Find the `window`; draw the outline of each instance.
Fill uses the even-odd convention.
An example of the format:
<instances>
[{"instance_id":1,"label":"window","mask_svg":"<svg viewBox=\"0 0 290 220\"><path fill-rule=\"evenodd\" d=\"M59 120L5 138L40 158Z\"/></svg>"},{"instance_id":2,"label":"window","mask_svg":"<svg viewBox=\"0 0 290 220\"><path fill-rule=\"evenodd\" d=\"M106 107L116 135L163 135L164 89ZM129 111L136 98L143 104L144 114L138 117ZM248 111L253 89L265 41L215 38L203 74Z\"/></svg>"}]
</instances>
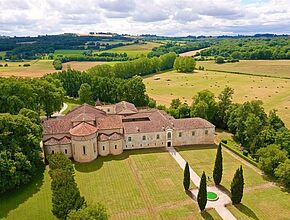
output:
<instances>
[{"instance_id":1,"label":"window","mask_svg":"<svg viewBox=\"0 0 290 220\"><path fill-rule=\"evenodd\" d=\"M96 152L96 150L95 143L93 143L94 152Z\"/></svg>"},{"instance_id":2,"label":"window","mask_svg":"<svg viewBox=\"0 0 290 220\"><path fill-rule=\"evenodd\" d=\"M192 131L192 136L195 136L195 131Z\"/></svg>"},{"instance_id":3,"label":"window","mask_svg":"<svg viewBox=\"0 0 290 220\"><path fill-rule=\"evenodd\" d=\"M158 134L157 133L156 139L160 139L160 135Z\"/></svg>"},{"instance_id":4,"label":"window","mask_svg":"<svg viewBox=\"0 0 290 220\"><path fill-rule=\"evenodd\" d=\"M182 137L182 133L180 131L179 133L179 137Z\"/></svg>"},{"instance_id":5,"label":"window","mask_svg":"<svg viewBox=\"0 0 290 220\"><path fill-rule=\"evenodd\" d=\"M86 148L87 147L83 146L83 153L85 156L86 152Z\"/></svg>"},{"instance_id":6,"label":"window","mask_svg":"<svg viewBox=\"0 0 290 220\"><path fill-rule=\"evenodd\" d=\"M105 146L103 146L103 152L105 150Z\"/></svg>"},{"instance_id":7,"label":"window","mask_svg":"<svg viewBox=\"0 0 290 220\"><path fill-rule=\"evenodd\" d=\"M168 132L167 134L167 138L170 139L171 139L171 132Z\"/></svg>"},{"instance_id":8,"label":"window","mask_svg":"<svg viewBox=\"0 0 290 220\"><path fill-rule=\"evenodd\" d=\"M205 134L207 135L208 134L208 130L205 130Z\"/></svg>"},{"instance_id":9,"label":"window","mask_svg":"<svg viewBox=\"0 0 290 220\"><path fill-rule=\"evenodd\" d=\"M107 112L110 112L110 109L107 109Z\"/></svg>"},{"instance_id":10,"label":"window","mask_svg":"<svg viewBox=\"0 0 290 220\"><path fill-rule=\"evenodd\" d=\"M115 149L117 149L117 145L115 145Z\"/></svg>"},{"instance_id":11,"label":"window","mask_svg":"<svg viewBox=\"0 0 290 220\"><path fill-rule=\"evenodd\" d=\"M52 150L51 153L54 154L54 150Z\"/></svg>"},{"instance_id":12,"label":"window","mask_svg":"<svg viewBox=\"0 0 290 220\"><path fill-rule=\"evenodd\" d=\"M146 136L145 135L141 138L144 140L146 140Z\"/></svg>"},{"instance_id":13,"label":"window","mask_svg":"<svg viewBox=\"0 0 290 220\"><path fill-rule=\"evenodd\" d=\"M132 140L132 138L130 137L128 137L128 142L131 142Z\"/></svg>"},{"instance_id":14,"label":"window","mask_svg":"<svg viewBox=\"0 0 290 220\"><path fill-rule=\"evenodd\" d=\"M67 154L67 149L65 149L65 154Z\"/></svg>"}]
</instances>

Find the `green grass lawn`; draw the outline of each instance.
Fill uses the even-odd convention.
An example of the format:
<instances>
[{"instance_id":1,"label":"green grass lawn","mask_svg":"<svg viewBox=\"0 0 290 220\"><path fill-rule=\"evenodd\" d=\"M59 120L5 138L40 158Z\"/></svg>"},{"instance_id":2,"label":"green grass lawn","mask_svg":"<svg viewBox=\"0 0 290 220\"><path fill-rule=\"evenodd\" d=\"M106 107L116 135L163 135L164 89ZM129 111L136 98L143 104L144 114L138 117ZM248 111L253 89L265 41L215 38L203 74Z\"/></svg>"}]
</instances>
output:
<instances>
[{"instance_id":1,"label":"green grass lawn","mask_svg":"<svg viewBox=\"0 0 290 220\"><path fill-rule=\"evenodd\" d=\"M246 73L250 74L265 75L279 77L286 77L290 78L290 60L242 60L240 61L235 63L231 63L217 64L213 61L201 61L197 62L197 66L203 66L207 69L215 70L228 71Z\"/></svg>"},{"instance_id":2,"label":"green grass lawn","mask_svg":"<svg viewBox=\"0 0 290 220\"><path fill-rule=\"evenodd\" d=\"M159 45L161 44L152 42L148 42L145 44L136 44L125 46L123 46L115 48L112 49L99 52L98 53L104 52L121 53L127 53L129 57L133 57L134 58L138 56L144 55L145 56L155 47L161 46Z\"/></svg>"},{"instance_id":3,"label":"green grass lawn","mask_svg":"<svg viewBox=\"0 0 290 220\"><path fill-rule=\"evenodd\" d=\"M239 219L272 219L275 215L275 219L287 219L290 215L290 197L289 193L283 191L278 186L270 185L268 181L252 169L244 165L243 164L244 177L245 181L244 196L241 205L235 206L229 206L230 211ZM190 165L200 176L204 170L207 175L211 177L211 181L207 183L212 186L213 184L212 174L216 152L216 148L197 146L195 147L181 147L177 148L182 157L189 162ZM242 163L229 154L223 149L223 175L221 185L230 191L230 185L235 171Z\"/></svg>"},{"instance_id":4,"label":"green grass lawn","mask_svg":"<svg viewBox=\"0 0 290 220\"><path fill-rule=\"evenodd\" d=\"M2 58L3 60L5 55L6 55L6 51L0 51L0 55Z\"/></svg>"},{"instance_id":5,"label":"green grass lawn","mask_svg":"<svg viewBox=\"0 0 290 220\"><path fill-rule=\"evenodd\" d=\"M216 97L227 85L233 88L235 92L232 99L236 102L242 103L246 101L255 100L263 100L266 111L268 111L274 108L278 110L278 114L284 121L289 128L290 126L290 116L289 112L290 106L290 80L265 77L232 74L226 73L201 71L197 71L191 74L179 73L175 71L170 71L156 75L152 75L144 78L144 82L146 86L147 94L161 104L169 105L172 99L180 98L182 102L192 103L193 96L203 89L207 89L215 93ZM154 80L155 76L159 76L161 80Z\"/></svg>"},{"instance_id":6,"label":"green grass lawn","mask_svg":"<svg viewBox=\"0 0 290 220\"><path fill-rule=\"evenodd\" d=\"M112 218L133 219L154 219L158 216L165 219L188 218L195 215L197 220L202 218L199 213L198 208L184 192L182 183L183 173L181 169L178 165L168 153L161 149L143 150L125 151L122 155L116 156L101 157L89 164L76 164L76 178L82 194L83 194L90 203L95 203L100 201L105 204ZM213 209L208 212L208 216L217 216L217 214Z\"/></svg>"},{"instance_id":7,"label":"green grass lawn","mask_svg":"<svg viewBox=\"0 0 290 220\"><path fill-rule=\"evenodd\" d=\"M19 190L17 190L14 192L5 194L0 197L0 219L15 220L52 220L56 219L51 212L51 197L50 182L50 178L48 174L48 170L47 168L43 174L38 174L36 178L30 183Z\"/></svg>"},{"instance_id":8,"label":"green grass lawn","mask_svg":"<svg viewBox=\"0 0 290 220\"><path fill-rule=\"evenodd\" d=\"M81 192L89 203L102 202L107 208L112 219L220 219L215 210L209 210L201 215L197 205L185 194L182 183L183 177L183 173L181 169L171 156L163 149L147 149L143 150L126 151L122 154L117 156L98 157L94 162L85 164L75 164L76 172L75 178ZM34 181L15 193L10 193L4 196L0 197L0 219L16 220L21 219L38 220L55 219L51 212L51 199L50 180L47 167L43 175L39 175Z\"/></svg>"}]
</instances>

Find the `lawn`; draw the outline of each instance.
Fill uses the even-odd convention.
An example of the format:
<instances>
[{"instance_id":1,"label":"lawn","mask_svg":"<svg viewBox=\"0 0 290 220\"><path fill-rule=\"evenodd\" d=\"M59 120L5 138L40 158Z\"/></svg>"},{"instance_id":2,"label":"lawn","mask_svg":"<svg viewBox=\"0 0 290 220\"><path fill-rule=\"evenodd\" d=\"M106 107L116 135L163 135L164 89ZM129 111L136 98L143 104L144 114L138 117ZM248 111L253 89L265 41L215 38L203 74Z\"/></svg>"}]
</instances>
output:
<instances>
[{"instance_id":1,"label":"lawn","mask_svg":"<svg viewBox=\"0 0 290 220\"><path fill-rule=\"evenodd\" d=\"M255 100L263 100L266 111L268 111L274 108L278 110L278 113L289 128L290 126L290 116L289 112L290 106L290 80L274 78L255 76L241 75L208 71L197 71L191 74L179 73L175 71L171 71L160 74L148 76L144 78L144 83L145 83L148 95L156 100L158 104L166 104L168 107L172 99L180 98L182 102L192 103L192 97L200 91L204 89L207 89L215 93L216 97L227 85L233 88L235 92L232 99L236 102L242 103L246 101ZM155 80L156 76L160 77L160 80Z\"/></svg>"},{"instance_id":2,"label":"lawn","mask_svg":"<svg viewBox=\"0 0 290 220\"><path fill-rule=\"evenodd\" d=\"M30 77L40 77L48 73L52 73L56 71L55 70L52 64L53 60L31 60L33 61L15 62L10 62L0 61L0 64L4 65L8 63L8 67L0 67L0 76L5 76L5 77L9 76ZM27 67L23 67L23 64L29 64L32 66Z\"/></svg>"},{"instance_id":3,"label":"lawn","mask_svg":"<svg viewBox=\"0 0 290 220\"><path fill-rule=\"evenodd\" d=\"M47 168L43 174L38 174L36 178L29 184L25 186L20 190L0 196L0 219L15 220L48 220L52 220L56 219L51 212L51 200L50 179Z\"/></svg>"},{"instance_id":4,"label":"lawn","mask_svg":"<svg viewBox=\"0 0 290 220\"><path fill-rule=\"evenodd\" d=\"M127 53L129 57L130 57L134 58L142 55L146 56L154 47L157 47L161 45L162 44L152 42L148 42L144 44L136 44L125 46L123 46L115 48L112 49L99 52L98 53L104 52L119 53Z\"/></svg>"},{"instance_id":5,"label":"lawn","mask_svg":"<svg viewBox=\"0 0 290 220\"><path fill-rule=\"evenodd\" d=\"M289 193L285 192L276 186L271 184L253 169L243 165L244 177L245 180L244 197L241 205L235 206L229 206L230 211L239 219L261 219L272 219L275 215L275 219L287 219L290 215L290 197ZM216 152L216 148L214 147L194 146L196 147L179 147L177 149L181 155L200 176L204 170L211 179L208 183L209 185L213 185L212 174ZM228 190L230 190L230 184L236 169L243 163L236 159L224 150L223 151L223 176L221 184L223 186ZM274 203L269 201L275 201Z\"/></svg>"},{"instance_id":6,"label":"lawn","mask_svg":"<svg viewBox=\"0 0 290 220\"><path fill-rule=\"evenodd\" d=\"M76 178L82 194L83 194L90 203L95 203L100 201L106 205L110 214L113 219L155 219L158 217L165 219L190 218L195 219L202 219L199 213L197 204L193 203L189 197L184 192L182 184L183 172L171 156L165 151L161 149L153 149L151 150L143 150L125 151L122 155L116 156L101 157L89 164L76 164ZM207 215L207 219L219 217L214 210L210 210Z\"/></svg>"},{"instance_id":7,"label":"lawn","mask_svg":"<svg viewBox=\"0 0 290 220\"><path fill-rule=\"evenodd\" d=\"M201 215L197 205L184 192L182 183L183 177L183 173L181 169L171 156L163 149L148 149L142 150L125 151L123 154L116 156L99 157L94 162L85 164L75 164L76 172L75 178L81 192L89 203L102 202L107 208L112 219L196 219L220 219L215 210L210 210ZM55 219L51 212L51 202L50 179L48 173L48 167L43 174L38 176L35 181L25 187L20 191L0 197L0 219L16 220L21 219L38 220Z\"/></svg>"},{"instance_id":8,"label":"lawn","mask_svg":"<svg viewBox=\"0 0 290 220\"><path fill-rule=\"evenodd\" d=\"M290 78L290 60L240 60L239 62L233 63L217 64L213 61L201 61L197 62L197 66L204 66L205 68L206 69L224 71L239 72L244 73L260 75L264 75L278 77L285 77Z\"/></svg>"}]
</instances>

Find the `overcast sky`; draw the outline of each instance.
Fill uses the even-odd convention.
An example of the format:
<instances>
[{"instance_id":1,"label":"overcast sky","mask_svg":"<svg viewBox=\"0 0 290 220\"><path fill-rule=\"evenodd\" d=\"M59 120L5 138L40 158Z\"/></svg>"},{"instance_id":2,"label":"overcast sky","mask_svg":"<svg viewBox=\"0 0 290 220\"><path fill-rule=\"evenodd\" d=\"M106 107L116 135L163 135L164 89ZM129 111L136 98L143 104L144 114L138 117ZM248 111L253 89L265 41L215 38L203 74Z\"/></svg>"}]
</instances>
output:
<instances>
[{"instance_id":1,"label":"overcast sky","mask_svg":"<svg viewBox=\"0 0 290 220\"><path fill-rule=\"evenodd\" d=\"M73 33L104 32L124 33L133 34L153 34L173 36L200 35L216 35L227 34L231 35L242 34L267 33L285 33L290 34L290 1L288 0L215 0L0 0L0 35L21 36L45 34Z\"/></svg>"}]
</instances>

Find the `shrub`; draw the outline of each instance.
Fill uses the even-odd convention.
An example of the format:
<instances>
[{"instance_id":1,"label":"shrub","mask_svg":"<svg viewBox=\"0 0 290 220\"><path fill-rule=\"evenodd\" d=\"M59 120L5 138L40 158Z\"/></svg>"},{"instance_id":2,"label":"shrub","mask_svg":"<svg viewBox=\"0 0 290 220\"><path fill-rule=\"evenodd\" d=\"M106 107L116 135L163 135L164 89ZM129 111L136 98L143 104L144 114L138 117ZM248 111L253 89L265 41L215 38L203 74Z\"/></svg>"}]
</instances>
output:
<instances>
[{"instance_id":1,"label":"shrub","mask_svg":"<svg viewBox=\"0 0 290 220\"><path fill-rule=\"evenodd\" d=\"M249 152L247 150L243 150L243 154L244 156L248 156Z\"/></svg>"},{"instance_id":2,"label":"shrub","mask_svg":"<svg viewBox=\"0 0 290 220\"><path fill-rule=\"evenodd\" d=\"M222 143L227 144L227 140L223 139L224 140L221 140Z\"/></svg>"},{"instance_id":3,"label":"shrub","mask_svg":"<svg viewBox=\"0 0 290 220\"><path fill-rule=\"evenodd\" d=\"M8 66L7 62L4 66L4 67L8 67Z\"/></svg>"},{"instance_id":4,"label":"shrub","mask_svg":"<svg viewBox=\"0 0 290 220\"><path fill-rule=\"evenodd\" d=\"M218 65L219 64L225 63L224 58L225 57L219 56L215 59L215 61Z\"/></svg>"},{"instance_id":5,"label":"shrub","mask_svg":"<svg viewBox=\"0 0 290 220\"><path fill-rule=\"evenodd\" d=\"M200 210L203 211L205 209L207 201L207 189L206 176L204 171L203 173L200 181L199 192L198 190L197 200Z\"/></svg>"},{"instance_id":6,"label":"shrub","mask_svg":"<svg viewBox=\"0 0 290 220\"><path fill-rule=\"evenodd\" d=\"M23 67L27 67L32 66L30 64L26 63L27 64L23 64Z\"/></svg>"},{"instance_id":7,"label":"shrub","mask_svg":"<svg viewBox=\"0 0 290 220\"><path fill-rule=\"evenodd\" d=\"M0 64L0 67L3 67L3 64Z\"/></svg>"},{"instance_id":8,"label":"shrub","mask_svg":"<svg viewBox=\"0 0 290 220\"><path fill-rule=\"evenodd\" d=\"M98 203L97 205L91 205L82 208L77 211L76 210L72 210L69 214L67 218L67 220L89 220L93 219L100 220L106 220L109 218L106 212L106 210L104 206L102 204Z\"/></svg>"},{"instance_id":9,"label":"shrub","mask_svg":"<svg viewBox=\"0 0 290 220\"><path fill-rule=\"evenodd\" d=\"M216 185L219 185L221 181L222 177L223 169L223 163L222 165L223 161L221 144L221 142L218 146L215 162L215 164L213 172L213 178Z\"/></svg>"},{"instance_id":10,"label":"shrub","mask_svg":"<svg viewBox=\"0 0 290 220\"><path fill-rule=\"evenodd\" d=\"M243 196L244 182L243 172L242 165L241 167L237 169L232 181L231 186L231 199L233 204L239 204L241 201Z\"/></svg>"},{"instance_id":11,"label":"shrub","mask_svg":"<svg viewBox=\"0 0 290 220\"><path fill-rule=\"evenodd\" d=\"M53 65L55 69L56 70L61 70L62 68L62 61L60 59L56 59L53 61Z\"/></svg>"},{"instance_id":12,"label":"shrub","mask_svg":"<svg viewBox=\"0 0 290 220\"><path fill-rule=\"evenodd\" d=\"M183 184L185 190L188 190L190 185L190 172L188 163L187 161L185 167L184 171L184 175Z\"/></svg>"}]
</instances>

